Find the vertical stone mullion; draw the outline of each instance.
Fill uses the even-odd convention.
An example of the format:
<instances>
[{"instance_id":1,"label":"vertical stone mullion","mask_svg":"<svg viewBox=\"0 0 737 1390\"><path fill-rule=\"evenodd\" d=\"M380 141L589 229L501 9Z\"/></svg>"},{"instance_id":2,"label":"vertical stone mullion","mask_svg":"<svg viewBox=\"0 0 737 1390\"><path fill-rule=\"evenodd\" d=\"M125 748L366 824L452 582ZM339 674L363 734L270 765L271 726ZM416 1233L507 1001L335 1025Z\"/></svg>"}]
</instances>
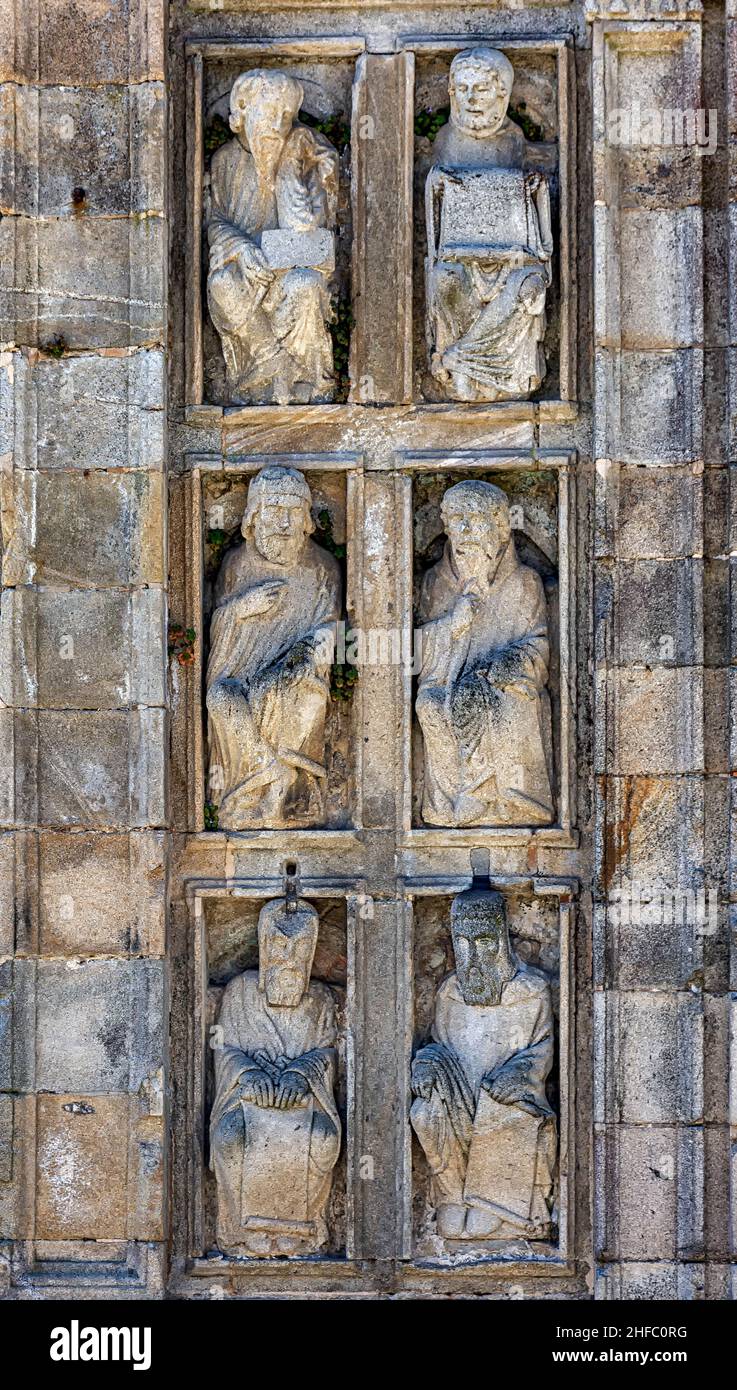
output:
<instances>
[{"instance_id":1,"label":"vertical stone mullion","mask_svg":"<svg viewBox=\"0 0 737 1390\"><path fill-rule=\"evenodd\" d=\"M413 97L414 60L411 54L384 56L365 54L359 59L356 72L352 128L354 237L353 276L354 329L351 347L352 373L352 399L361 404L389 404L410 401L412 386L412 226Z\"/></svg>"},{"instance_id":2,"label":"vertical stone mullion","mask_svg":"<svg viewBox=\"0 0 737 1390\"><path fill-rule=\"evenodd\" d=\"M409 1255L409 1137L407 1129L409 1052L411 1044L411 964L408 911L403 901L376 897L355 922L355 976L357 988L354 1004L353 1038L356 1094L353 1145L353 1210L352 1257L386 1263L388 1276L395 1259Z\"/></svg>"}]
</instances>

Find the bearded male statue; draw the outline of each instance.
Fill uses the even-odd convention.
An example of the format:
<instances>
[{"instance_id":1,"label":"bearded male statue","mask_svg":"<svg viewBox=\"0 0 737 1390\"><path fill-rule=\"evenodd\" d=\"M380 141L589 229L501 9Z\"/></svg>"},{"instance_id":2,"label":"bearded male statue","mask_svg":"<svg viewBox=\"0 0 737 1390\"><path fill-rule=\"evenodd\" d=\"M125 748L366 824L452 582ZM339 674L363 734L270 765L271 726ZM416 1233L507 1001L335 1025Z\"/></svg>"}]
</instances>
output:
<instances>
[{"instance_id":1,"label":"bearded male statue","mask_svg":"<svg viewBox=\"0 0 737 1390\"><path fill-rule=\"evenodd\" d=\"M547 688L549 653L545 597L539 574L517 558L506 494L495 485L479 480L466 480L451 487L442 498L441 511L448 540L443 557L425 576L420 603L420 668L416 708L424 745L424 791L421 814L428 825L459 827L490 824L527 826L550 823L554 815L546 752L550 742L550 709Z\"/></svg>"},{"instance_id":2,"label":"bearded male statue","mask_svg":"<svg viewBox=\"0 0 737 1390\"><path fill-rule=\"evenodd\" d=\"M332 344L326 322L331 312L327 285L334 267L334 235L338 190L338 154L327 138L296 120L303 98L303 88L297 79L274 69L254 69L237 77L230 95L230 125L236 137L217 150L212 159L210 181L208 306L223 347L230 400L246 404L332 401L334 391Z\"/></svg>"},{"instance_id":3,"label":"bearded male statue","mask_svg":"<svg viewBox=\"0 0 737 1390\"><path fill-rule=\"evenodd\" d=\"M336 1048L335 1000L329 987L310 978L318 933L318 917L314 907L300 899L292 905L281 899L265 903L258 920L259 970L238 974L226 987L219 1012L214 1051L216 1093L210 1120L210 1162L216 1176L218 1197L217 1243L224 1253L255 1256L310 1254L324 1244L328 1237L325 1212L341 1142L341 1126L335 1102Z\"/></svg>"},{"instance_id":4,"label":"bearded male statue","mask_svg":"<svg viewBox=\"0 0 737 1390\"><path fill-rule=\"evenodd\" d=\"M219 827L227 829L319 826L324 821L325 755L325 720L330 688L329 677L341 600L340 572L336 559L312 541L311 492L303 475L293 468L266 466L250 483L242 526L243 543L225 554L216 585L211 626L206 699L209 718L209 797L219 809Z\"/></svg>"},{"instance_id":5,"label":"bearded male statue","mask_svg":"<svg viewBox=\"0 0 737 1390\"><path fill-rule=\"evenodd\" d=\"M430 1166L438 1234L448 1240L527 1238L549 1239L556 1158L556 1122L546 1095L546 1082L553 1063L553 1018L550 989L544 974L518 959L509 941L504 898L499 892L471 889L452 900L451 924L456 970L438 987L431 1043L418 1051L413 1061L411 1122Z\"/></svg>"},{"instance_id":6,"label":"bearded male statue","mask_svg":"<svg viewBox=\"0 0 737 1390\"><path fill-rule=\"evenodd\" d=\"M530 168L531 148L519 128L506 116L515 73L503 53L485 46L459 52L450 68L450 119L437 136L433 152L435 161L426 181L426 219L428 254L426 265L427 333L431 375L445 398L462 401L492 401L527 397L541 384L546 370L544 347L546 293L550 284L553 244L548 183L543 173Z\"/></svg>"}]
</instances>

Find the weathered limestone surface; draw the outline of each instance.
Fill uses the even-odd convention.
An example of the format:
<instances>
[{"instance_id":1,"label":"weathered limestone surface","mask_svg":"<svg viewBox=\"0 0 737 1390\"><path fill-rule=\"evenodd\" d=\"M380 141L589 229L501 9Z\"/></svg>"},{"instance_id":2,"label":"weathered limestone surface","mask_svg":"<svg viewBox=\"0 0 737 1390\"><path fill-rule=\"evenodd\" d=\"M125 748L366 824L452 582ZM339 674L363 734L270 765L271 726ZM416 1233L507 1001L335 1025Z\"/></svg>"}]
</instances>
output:
<instances>
[{"instance_id":1,"label":"weathered limestone surface","mask_svg":"<svg viewBox=\"0 0 737 1390\"><path fill-rule=\"evenodd\" d=\"M72 1296L728 1299L737 1291L735 1009L733 489L737 355L736 1L585 0L524 7L448 0L0 0L0 738L0 1288L11 1299ZM489 282L510 246L516 255L501 312ZM515 231L523 201L533 236L520 252ZM472 245L458 273L459 230ZM323 628L337 650L315 651Z\"/></svg>"},{"instance_id":2,"label":"weathered limestone surface","mask_svg":"<svg viewBox=\"0 0 737 1390\"><path fill-rule=\"evenodd\" d=\"M1 433L2 477L2 897L11 909L0 947L7 1046L2 1069L2 1241L23 1240L12 1260L14 1286L22 1296L63 1252L93 1289L98 1273L135 1296L157 1293L167 1222L165 1190L167 1011L165 943L167 690L165 649L166 123L163 4L124 0L16 5L11 0L0 9L2 277Z\"/></svg>"}]
</instances>

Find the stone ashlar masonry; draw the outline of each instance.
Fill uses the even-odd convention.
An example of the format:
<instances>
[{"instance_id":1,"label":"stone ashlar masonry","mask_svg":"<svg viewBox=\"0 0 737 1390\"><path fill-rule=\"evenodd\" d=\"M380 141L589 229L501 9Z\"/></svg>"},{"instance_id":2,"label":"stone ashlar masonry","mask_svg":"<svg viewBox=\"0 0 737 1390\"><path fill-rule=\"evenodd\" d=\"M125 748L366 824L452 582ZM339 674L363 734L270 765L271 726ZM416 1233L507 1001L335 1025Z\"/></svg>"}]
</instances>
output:
<instances>
[{"instance_id":1,"label":"stone ashlar masonry","mask_svg":"<svg viewBox=\"0 0 737 1390\"><path fill-rule=\"evenodd\" d=\"M735 383L737 379L737 17L733 3L496 4L211 0L0 0L0 458L2 465L2 601L0 636L0 1283L5 1297L234 1297L255 1294L730 1299L736 1256L733 793ZM411 808L410 692L397 666L362 671L345 725L347 810L335 830L226 833L206 824L204 781L204 536L213 479L242 483L267 457L346 481L349 611L368 628L392 628L411 608L412 489L430 464L441 475L506 461L529 478L548 461L567 498L558 540L566 675L558 771L567 788L566 824L532 832L418 830ZM481 1263L418 1259L413 1211L423 1178L407 1120L414 995L423 996L411 934L468 884L475 864L500 886L561 904L567 1044L560 1047L562 1232L556 1252ZM351 64L352 386L345 404L226 409L209 399L198 216L207 76L215 64ZM558 66L558 298L555 390L534 400L487 406L427 405L418 386L417 260L413 208L415 69L479 40ZM286 866L296 863L303 895L332 913L348 958L346 1140L340 1179L340 1240L329 1257L305 1263L212 1258L206 1170L208 974L243 901L248 913L283 891ZM632 106L716 112L717 147L621 145L611 137L616 113ZM667 913L660 925L624 917L615 898L638 884L716 895L708 923ZM167 625L195 629L193 664L167 660Z\"/></svg>"}]
</instances>

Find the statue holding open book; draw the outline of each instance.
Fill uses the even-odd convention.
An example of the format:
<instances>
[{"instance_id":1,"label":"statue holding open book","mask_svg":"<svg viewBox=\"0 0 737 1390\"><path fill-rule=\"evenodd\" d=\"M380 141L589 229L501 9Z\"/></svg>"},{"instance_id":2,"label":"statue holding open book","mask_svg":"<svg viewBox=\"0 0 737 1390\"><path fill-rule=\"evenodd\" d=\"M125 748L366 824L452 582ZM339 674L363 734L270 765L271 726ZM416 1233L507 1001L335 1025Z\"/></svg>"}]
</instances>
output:
<instances>
[{"instance_id":1,"label":"statue holding open book","mask_svg":"<svg viewBox=\"0 0 737 1390\"><path fill-rule=\"evenodd\" d=\"M530 168L530 148L521 130L506 116L515 73L509 60L498 50L482 47L459 52L450 67L450 119L435 141L436 160L426 182L426 215L428 254L426 264L428 350L435 387L445 399L481 402L527 397L540 386L546 371L544 348L546 294L551 281L552 238L549 189L544 173Z\"/></svg>"}]
</instances>

